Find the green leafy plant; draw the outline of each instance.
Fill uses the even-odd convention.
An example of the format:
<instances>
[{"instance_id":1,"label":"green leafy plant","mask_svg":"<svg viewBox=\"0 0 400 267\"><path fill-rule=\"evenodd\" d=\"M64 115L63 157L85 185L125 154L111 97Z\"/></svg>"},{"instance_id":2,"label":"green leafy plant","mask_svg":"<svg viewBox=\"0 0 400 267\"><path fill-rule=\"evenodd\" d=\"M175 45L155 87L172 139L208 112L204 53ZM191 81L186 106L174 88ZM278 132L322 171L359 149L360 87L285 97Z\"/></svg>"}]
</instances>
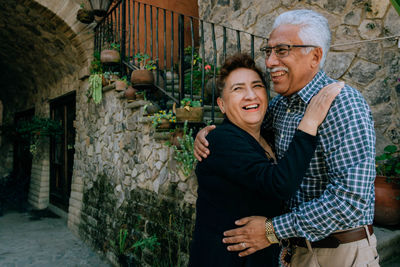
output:
<instances>
[{"instance_id":1,"label":"green leafy plant","mask_svg":"<svg viewBox=\"0 0 400 267\"><path fill-rule=\"evenodd\" d=\"M93 55L93 60L91 61L90 72L92 74L102 73L103 72L101 60L100 62L100 53L97 51L95 51Z\"/></svg>"},{"instance_id":2,"label":"green leafy plant","mask_svg":"<svg viewBox=\"0 0 400 267\"><path fill-rule=\"evenodd\" d=\"M34 116L31 120L21 121L16 125L16 131L19 136L25 140L29 140L30 144L30 151L33 156L37 153L37 149L39 145L43 140L43 137L59 137L62 133L62 128L59 122L51 119L50 118L46 118Z\"/></svg>"},{"instance_id":3,"label":"green leafy plant","mask_svg":"<svg viewBox=\"0 0 400 267\"><path fill-rule=\"evenodd\" d=\"M189 122L185 121L183 129L183 134L182 138L178 138L179 146L180 144L179 149L177 146L173 146L175 153L175 160L180 163L180 167L182 171L185 176L189 176L192 172L194 170L196 159L194 155L194 146L193 129L188 130L188 123Z\"/></svg>"},{"instance_id":4,"label":"green leafy plant","mask_svg":"<svg viewBox=\"0 0 400 267\"><path fill-rule=\"evenodd\" d=\"M393 145L389 145L384 148L384 153L376 157L376 170L378 175L381 175L389 177L400 177L400 149L396 147L398 146Z\"/></svg>"},{"instance_id":5,"label":"green leafy plant","mask_svg":"<svg viewBox=\"0 0 400 267\"><path fill-rule=\"evenodd\" d=\"M95 104L99 104L101 102L102 98L102 80L103 76L101 73L97 73L95 74L91 74L89 77L89 88L87 96L90 98L91 97L92 97Z\"/></svg>"},{"instance_id":6,"label":"green leafy plant","mask_svg":"<svg viewBox=\"0 0 400 267\"><path fill-rule=\"evenodd\" d=\"M157 67L157 59L151 59L149 55L147 54L138 53L132 58L134 58L140 69L151 70L155 70Z\"/></svg>"},{"instance_id":7,"label":"green leafy plant","mask_svg":"<svg viewBox=\"0 0 400 267\"><path fill-rule=\"evenodd\" d=\"M174 123L176 122L176 118L172 111L171 110L167 111L165 110L161 110L157 113L152 114L154 115L148 116L151 118L152 122L152 126L156 129L158 125L162 123L163 120L166 120L172 123Z\"/></svg>"},{"instance_id":8,"label":"green leafy plant","mask_svg":"<svg viewBox=\"0 0 400 267\"><path fill-rule=\"evenodd\" d=\"M180 102L181 107L183 107L187 109L190 109L190 107L201 107L201 104L202 100L193 100L190 98L183 98Z\"/></svg>"},{"instance_id":9,"label":"green leafy plant","mask_svg":"<svg viewBox=\"0 0 400 267\"><path fill-rule=\"evenodd\" d=\"M116 239L110 241L111 246L116 254L119 256L122 255L126 255L134 251L139 248L147 248L153 251L156 246L160 245L155 235L152 236L147 238L143 238L135 241L129 233L128 229L124 225L119 231Z\"/></svg>"},{"instance_id":10,"label":"green leafy plant","mask_svg":"<svg viewBox=\"0 0 400 267\"><path fill-rule=\"evenodd\" d=\"M199 94L202 88L203 59L199 56L197 47L194 50L192 61L192 47L188 45L184 50L185 57L184 58L186 71L184 77L185 85L185 89L186 93L190 93L191 80L193 76L193 79L192 81L193 91L195 94ZM204 82L206 83L208 79L214 76L214 66L204 61ZM193 75L191 73L192 63L193 65Z\"/></svg>"}]
</instances>

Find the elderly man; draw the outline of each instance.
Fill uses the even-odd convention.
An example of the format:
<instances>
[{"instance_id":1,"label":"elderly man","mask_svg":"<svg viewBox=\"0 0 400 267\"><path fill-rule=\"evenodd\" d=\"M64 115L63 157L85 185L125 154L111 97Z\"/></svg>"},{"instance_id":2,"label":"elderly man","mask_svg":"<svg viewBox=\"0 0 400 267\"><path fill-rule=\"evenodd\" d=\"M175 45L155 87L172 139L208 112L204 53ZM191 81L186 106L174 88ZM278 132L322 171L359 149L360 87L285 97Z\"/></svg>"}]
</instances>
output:
<instances>
[{"instance_id":1,"label":"elderly man","mask_svg":"<svg viewBox=\"0 0 400 267\"><path fill-rule=\"evenodd\" d=\"M291 258L291 266L379 266L379 259L376 249L376 240L372 226L374 211L375 147L375 136L371 112L364 98L356 89L346 86L335 100L325 120L318 129L319 144L300 188L287 204L288 213L272 218L257 216L242 218L235 223L242 227L225 232L223 242L229 244L228 251L241 251L238 256L246 256L279 241L290 244L283 251L282 256L287 262ZM273 142L278 159L283 156L289 144L310 100L320 89L334 81L326 75L322 69L330 44L331 37L328 22L322 15L310 10L296 10L283 13L276 18L267 46L261 49L266 53L265 62L270 74L275 90L279 95L270 102L264 124L264 134L272 132L274 136ZM198 133L195 144L195 155L199 160L209 154L205 137L212 127L207 127ZM274 205L274 203L265 203L265 205Z\"/></svg>"}]
</instances>

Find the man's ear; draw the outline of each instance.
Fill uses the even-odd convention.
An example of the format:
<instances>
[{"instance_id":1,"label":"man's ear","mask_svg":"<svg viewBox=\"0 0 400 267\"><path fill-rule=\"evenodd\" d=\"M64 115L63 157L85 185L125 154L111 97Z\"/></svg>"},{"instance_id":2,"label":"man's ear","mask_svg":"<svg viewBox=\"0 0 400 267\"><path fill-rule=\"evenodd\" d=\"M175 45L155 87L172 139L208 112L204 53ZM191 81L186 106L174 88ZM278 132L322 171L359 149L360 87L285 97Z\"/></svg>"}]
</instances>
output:
<instances>
[{"instance_id":1,"label":"man's ear","mask_svg":"<svg viewBox=\"0 0 400 267\"><path fill-rule=\"evenodd\" d=\"M221 97L218 97L217 99L217 103L222 113L225 114L224 105L223 101Z\"/></svg>"},{"instance_id":2,"label":"man's ear","mask_svg":"<svg viewBox=\"0 0 400 267\"><path fill-rule=\"evenodd\" d=\"M318 47L312 50L314 51L310 52L312 53L312 57L311 66L313 68L317 67L318 68L320 63L322 59L323 53L323 51L321 47Z\"/></svg>"}]
</instances>

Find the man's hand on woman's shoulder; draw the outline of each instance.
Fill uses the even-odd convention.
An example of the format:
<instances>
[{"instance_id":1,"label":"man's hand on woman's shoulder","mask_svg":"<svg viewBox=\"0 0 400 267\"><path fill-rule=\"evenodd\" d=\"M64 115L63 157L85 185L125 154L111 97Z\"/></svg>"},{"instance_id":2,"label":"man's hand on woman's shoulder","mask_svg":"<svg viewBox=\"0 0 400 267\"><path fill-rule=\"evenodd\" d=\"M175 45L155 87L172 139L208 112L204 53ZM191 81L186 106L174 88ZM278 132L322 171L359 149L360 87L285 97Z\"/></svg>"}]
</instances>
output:
<instances>
[{"instance_id":1,"label":"man's hand on woman's shoulder","mask_svg":"<svg viewBox=\"0 0 400 267\"><path fill-rule=\"evenodd\" d=\"M207 148L209 144L206 138L209 132L210 132L216 128L216 126L214 125L209 125L211 126L207 126L199 131L196 136L196 138L194 144L194 155L198 161L202 161L203 157L205 160L210 153L209 149Z\"/></svg>"}]
</instances>

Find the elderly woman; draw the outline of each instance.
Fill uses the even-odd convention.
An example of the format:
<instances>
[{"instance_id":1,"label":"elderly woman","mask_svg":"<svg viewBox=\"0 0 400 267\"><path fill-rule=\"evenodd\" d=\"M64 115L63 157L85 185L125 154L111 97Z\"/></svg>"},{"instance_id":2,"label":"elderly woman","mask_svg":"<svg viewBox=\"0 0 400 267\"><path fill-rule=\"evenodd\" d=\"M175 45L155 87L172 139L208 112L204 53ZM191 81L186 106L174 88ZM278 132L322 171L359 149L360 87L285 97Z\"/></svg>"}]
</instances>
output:
<instances>
[{"instance_id":1,"label":"elderly woman","mask_svg":"<svg viewBox=\"0 0 400 267\"><path fill-rule=\"evenodd\" d=\"M238 257L236 253L227 251L226 247L222 242L224 231L235 227L234 223L237 219L252 215L259 215L269 217L273 217L282 213L282 200L288 199L298 188L306 171L316 147L317 139L316 135L318 126L323 122L331 104L343 85L339 84L333 84L328 86L312 99L284 158L276 162L272 148L260 134L261 125L267 109L268 103L266 90L261 71L256 66L252 58L244 54L237 54L227 59L221 70L218 85L218 105L226 117L222 125L208 134L209 149L214 152L196 166L196 171L198 182L198 192L196 222L191 249L189 266L221 266L278 266L279 247L275 244L246 257ZM244 250L247 244L242 243Z\"/></svg>"}]
</instances>

